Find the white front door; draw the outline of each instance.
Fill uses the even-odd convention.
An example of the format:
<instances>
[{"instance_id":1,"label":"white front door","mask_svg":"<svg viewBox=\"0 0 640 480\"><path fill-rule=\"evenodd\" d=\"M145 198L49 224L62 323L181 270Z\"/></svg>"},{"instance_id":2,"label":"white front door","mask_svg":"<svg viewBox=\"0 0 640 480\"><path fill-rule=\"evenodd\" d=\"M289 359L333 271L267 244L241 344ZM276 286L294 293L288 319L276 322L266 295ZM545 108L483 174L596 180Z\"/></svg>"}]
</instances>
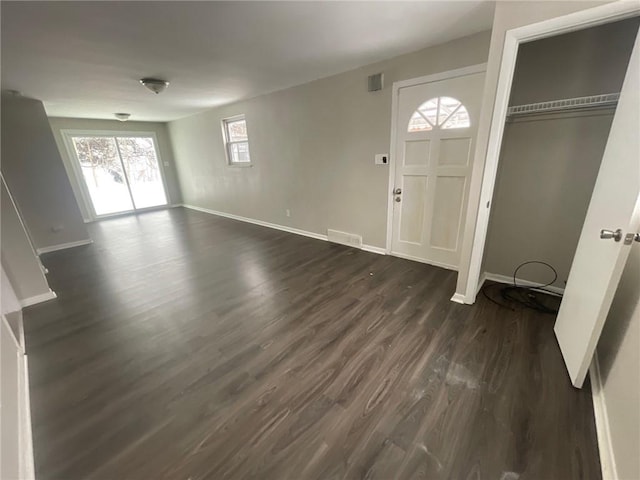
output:
<instances>
[{"instance_id":1,"label":"white front door","mask_svg":"<svg viewBox=\"0 0 640 480\"><path fill-rule=\"evenodd\" d=\"M561 351L573 385L580 388L586 375L631 247L635 242L633 238L624 238L640 231L640 49L639 44L640 38L636 38L636 42L632 53L602 161L566 286L563 299L554 328ZM614 233L620 228L620 235ZM610 234L600 230L610 230Z\"/></svg>"},{"instance_id":2,"label":"white front door","mask_svg":"<svg viewBox=\"0 0 640 480\"><path fill-rule=\"evenodd\" d=\"M474 145L477 129L484 77L484 72L399 88L396 117L396 142L393 159L395 175L391 253L395 255L453 269L458 269L463 230L462 224L466 211Z\"/></svg>"}]
</instances>

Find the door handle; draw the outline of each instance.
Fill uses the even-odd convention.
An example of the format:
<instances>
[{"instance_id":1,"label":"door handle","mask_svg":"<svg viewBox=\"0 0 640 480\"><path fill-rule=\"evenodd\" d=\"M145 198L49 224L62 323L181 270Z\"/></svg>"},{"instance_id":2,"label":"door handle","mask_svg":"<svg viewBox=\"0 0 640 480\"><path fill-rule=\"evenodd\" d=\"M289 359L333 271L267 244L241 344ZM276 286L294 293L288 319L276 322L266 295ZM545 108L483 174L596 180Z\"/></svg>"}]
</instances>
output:
<instances>
[{"instance_id":1,"label":"door handle","mask_svg":"<svg viewBox=\"0 0 640 480\"><path fill-rule=\"evenodd\" d=\"M394 195L400 195L402 192L401 188L396 188L393 192Z\"/></svg>"},{"instance_id":2,"label":"door handle","mask_svg":"<svg viewBox=\"0 0 640 480\"><path fill-rule=\"evenodd\" d=\"M614 231L603 229L600 232L600 238L603 239L613 239L615 242L619 242L622 238L622 230L618 229Z\"/></svg>"}]
</instances>

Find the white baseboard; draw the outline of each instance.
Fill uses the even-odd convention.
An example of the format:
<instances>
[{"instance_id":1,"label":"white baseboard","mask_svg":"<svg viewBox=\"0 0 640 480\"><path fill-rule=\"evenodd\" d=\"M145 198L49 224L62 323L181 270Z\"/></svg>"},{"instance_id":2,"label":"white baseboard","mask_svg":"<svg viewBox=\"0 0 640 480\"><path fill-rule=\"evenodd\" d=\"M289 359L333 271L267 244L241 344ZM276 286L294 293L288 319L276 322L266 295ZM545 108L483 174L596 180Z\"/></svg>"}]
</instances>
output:
<instances>
[{"instance_id":1,"label":"white baseboard","mask_svg":"<svg viewBox=\"0 0 640 480\"><path fill-rule=\"evenodd\" d=\"M320 234L277 224L272 223L223 212L195 206L188 204L182 204L183 207L194 210L214 215L232 219L279 230L320 240L327 241L327 236Z\"/></svg>"},{"instance_id":2,"label":"white baseboard","mask_svg":"<svg viewBox=\"0 0 640 480\"><path fill-rule=\"evenodd\" d=\"M378 254L382 255L386 255L386 249L381 247L379 247L363 244L362 246L362 250L369 252Z\"/></svg>"},{"instance_id":3,"label":"white baseboard","mask_svg":"<svg viewBox=\"0 0 640 480\"><path fill-rule=\"evenodd\" d=\"M484 272L481 277L479 284L478 293L484 282L487 280L510 285L513 285L513 277L505 276L505 275L489 273L490 272ZM539 283L533 282L527 280L516 278L516 281L519 286L534 287L541 285ZM564 294L564 289L559 287L552 286L544 287L544 288L549 291L560 295Z\"/></svg>"},{"instance_id":4,"label":"white baseboard","mask_svg":"<svg viewBox=\"0 0 640 480\"><path fill-rule=\"evenodd\" d=\"M413 256L395 252L391 252L390 255L405 259L414 261L450 270L458 271L458 267L454 265L447 264L433 261L427 261L418 257Z\"/></svg>"},{"instance_id":5,"label":"white baseboard","mask_svg":"<svg viewBox=\"0 0 640 480\"><path fill-rule=\"evenodd\" d=\"M465 304L465 297L463 294L459 293L456 292L451 298L450 301L461 304Z\"/></svg>"},{"instance_id":6,"label":"white baseboard","mask_svg":"<svg viewBox=\"0 0 640 480\"><path fill-rule=\"evenodd\" d=\"M23 308L43 302L57 298L56 293L49 289L49 292L42 294L30 297L20 300L20 303Z\"/></svg>"},{"instance_id":7,"label":"white baseboard","mask_svg":"<svg viewBox=\"0 0 640 480\"><path fill-rule=\"evenodd\" d=\"M602 476L603 480L617 480L618 478L607 411L597 351L595 351L589 371L593 401L593 405L597 436Z\"/></svg>"},{"instance_id":8,"label":"white baseboard","mask_svg":"<svg viewBox=\"0 0 640 480\"><path fill-rule=\"evenodd\" d=\"M182 207L214 215L232 219L278 230L324 241L328 240L327 235L320 234L308 231L286 226L272 223L250 218L196 206L188 204L181 204ZM367 245L362 245L362 250L379 254L386 254L385 249L383 248Z\"/></svg>"},{"instance_id":9,"label":"white baseboard","mask_svg":"<svg viewBox=\"0 0 640 480\"><path fill-rule=\"evenodd\" d=\"M38 255L42 254L56 251L75 247L90 244L94 242L90 239L86 239L88 240L83 240L74 242L70 242L36 249Z\"/></svg>"}]
</instances>

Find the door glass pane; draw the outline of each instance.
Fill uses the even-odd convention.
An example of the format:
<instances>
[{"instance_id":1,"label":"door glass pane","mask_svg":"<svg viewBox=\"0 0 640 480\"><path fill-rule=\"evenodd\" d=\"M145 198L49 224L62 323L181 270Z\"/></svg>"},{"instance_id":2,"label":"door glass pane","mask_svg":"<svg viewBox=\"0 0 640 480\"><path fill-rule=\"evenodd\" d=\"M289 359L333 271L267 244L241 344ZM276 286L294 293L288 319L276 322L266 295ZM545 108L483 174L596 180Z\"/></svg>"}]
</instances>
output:
<instances>
[{"instance_id":1,"label":"door glass pane","mask_svg":"<svg viewBox=\"0 0 640 480\"><path fill-rule=\"evenodd\" d=\"M126 184L124 173L118 155L114 137L73 137L72 139L85 182L88 188L92 203L96 214L101 215L133 210L133 205Z\"/></svg>"},{"instance_id":2,"label":"door glass pane","mask_svg":"<svg viewBox=\"0 0 640 480\"><path fill-rule=\"evenodd\" d=\"M434 126L438 124L437 120L438 106L438 99L435 98L428 101L421 105L418 109L429 123Z\"/></svg>"},{"instance_id":3,"label":"door glass pane","mask_svg":"<svg viewBox=\"0 0 640 480\"><path fill-rule=\"evenodd\" d=\"M118 137L117 141L130 185L131 191L136 208L144 208L162 205L166 205L167 200L160 172L153 139L149 137Z\"/></svg>"}]
</instances>

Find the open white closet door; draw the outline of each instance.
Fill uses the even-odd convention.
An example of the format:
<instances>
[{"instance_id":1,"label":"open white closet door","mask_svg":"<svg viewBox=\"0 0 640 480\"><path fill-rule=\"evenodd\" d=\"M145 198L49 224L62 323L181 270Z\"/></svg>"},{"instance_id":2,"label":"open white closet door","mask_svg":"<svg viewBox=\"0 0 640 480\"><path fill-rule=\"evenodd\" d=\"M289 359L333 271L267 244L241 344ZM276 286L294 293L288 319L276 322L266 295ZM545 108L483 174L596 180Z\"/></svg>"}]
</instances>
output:
<instances>
[{"instance_id":1,"label":"open white closet door","mask_svg":"<svg viewBox=\"0 0 640 480\"><path fill-rule=\"evenodd\" d=\"M624 267L634 241L634 234L640 231L640 58L639 38L636 39L604 154L566 286L564 296L554 328L557 339L572 382L575 387L581 388L590 364Z\"/></svg>"}]
</instances>

